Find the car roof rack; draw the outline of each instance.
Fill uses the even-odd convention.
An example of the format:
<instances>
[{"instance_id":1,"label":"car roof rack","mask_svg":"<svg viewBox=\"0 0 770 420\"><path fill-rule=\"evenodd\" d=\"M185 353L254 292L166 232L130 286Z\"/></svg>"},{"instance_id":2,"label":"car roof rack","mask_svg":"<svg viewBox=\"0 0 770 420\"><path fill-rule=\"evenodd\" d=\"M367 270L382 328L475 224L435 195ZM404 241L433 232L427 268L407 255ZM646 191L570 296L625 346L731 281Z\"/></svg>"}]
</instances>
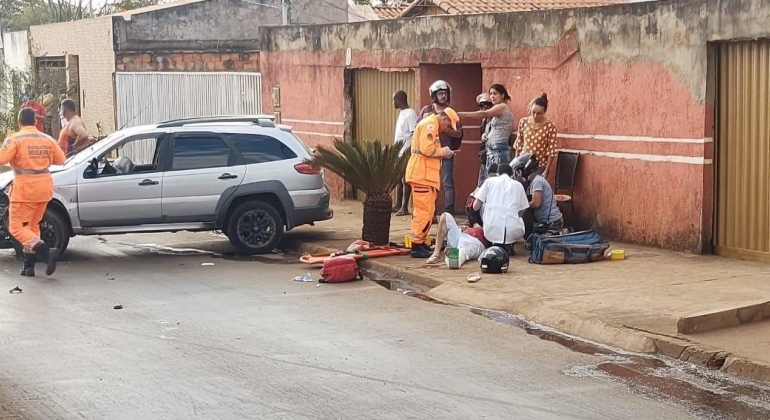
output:
<instances>
[{"instance_id":1,"label":"car roof rack","mask_svg":"<svg viewBox=\"0 0 770 420\"><path fill-rule=\"evenodd\" d=\"M275 116L271 115L246 115L242 116L220 116L200 117L188 118L165 121L157 124L157 128L161 128L180 127L191 124L221 123L240 122L245 122L254 123L264 127L275 127Z\"/></svg>"}]
</instances>

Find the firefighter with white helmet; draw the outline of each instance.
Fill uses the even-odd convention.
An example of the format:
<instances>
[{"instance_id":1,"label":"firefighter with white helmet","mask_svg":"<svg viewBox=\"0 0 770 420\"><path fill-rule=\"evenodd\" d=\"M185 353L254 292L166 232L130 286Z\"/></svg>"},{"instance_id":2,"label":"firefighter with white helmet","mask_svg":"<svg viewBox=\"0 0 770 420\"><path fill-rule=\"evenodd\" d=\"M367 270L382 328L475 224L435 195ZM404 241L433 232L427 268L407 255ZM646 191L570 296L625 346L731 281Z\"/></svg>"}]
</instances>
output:
<instances>
[{"instance_id":1,"label":"firefighter with white helmet","mask_svg":"<svg viewBox=\"0 0 770 420\"><path fill-rule=\"evenodd\" d=\"M432 100L432 104L426 106L419 112L419 120L423 120L427 116L441 114L444 110L450 106L451 98L451 86L445 80L438 80L429 86L429 93ZM455 205L454 162L456 160L452 157L441 160L441 184L444 191L444 208L440 213L446 212L453 213ZM458 123L456 128L451 129L444 133L440 134L439 140L442 147L449 147L452 151L456 151L460 148L463 138L463 132L462 125Z\"/></svg>"}]
</instances>

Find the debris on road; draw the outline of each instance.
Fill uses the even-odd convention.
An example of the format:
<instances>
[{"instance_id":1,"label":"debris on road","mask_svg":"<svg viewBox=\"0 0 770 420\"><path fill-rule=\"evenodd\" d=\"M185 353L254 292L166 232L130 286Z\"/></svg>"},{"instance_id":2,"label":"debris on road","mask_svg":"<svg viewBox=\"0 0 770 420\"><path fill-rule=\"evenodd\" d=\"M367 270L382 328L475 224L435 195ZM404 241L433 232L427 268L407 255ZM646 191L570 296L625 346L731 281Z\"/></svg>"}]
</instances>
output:
<instances>
[{"instance_id":1,"label":"debris on road","mask_svg":"<svg viewBox=\"0 0 770 420\"><path fill-rule=\"evenodd\" d=\"M23 290L17 286L15 287L9 291L10 294L14 294L23 293Z\"/></svg>"},{"instance_id":2,"label":"debris on road","mask_svg":"<svg viewBox=\"0 0 770 420\"><path fill-rule=\"evenodd\" d=\"M481 277L480 273L476 272L475 272L468 275L467 280L468 282L473 283L478 282L481 278Z\"/></svg>"},{"instance_id":3,"label":"debris on road","mask_svg":"<svg viewBox=\"0 0 770 420\"><path fill-rule=\"evenodd\" d=\"M123 305L120 304L115 306L112 308L116 310L121 310L123 309Z\"/></svg>"},{"instance_id":4,"label":"debris on road","mask_svg":"<svg viewBox=\"0 0 770 420\"><path fill-rule=\"evenodd\" d=\"M313 282L313 279L311 273L308 273L303 276L298 276L293 278L293 281L300 282Z\"/></svg>"}]
</instances>

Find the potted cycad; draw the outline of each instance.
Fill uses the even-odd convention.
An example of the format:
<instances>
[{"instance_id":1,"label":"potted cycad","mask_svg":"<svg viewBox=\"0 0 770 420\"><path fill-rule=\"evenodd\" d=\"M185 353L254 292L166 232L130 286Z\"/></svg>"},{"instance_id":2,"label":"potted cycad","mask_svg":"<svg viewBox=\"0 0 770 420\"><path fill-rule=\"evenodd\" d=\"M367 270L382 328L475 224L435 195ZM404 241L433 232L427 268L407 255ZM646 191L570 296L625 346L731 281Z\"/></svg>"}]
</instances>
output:
<instances>
[{"instance_id":1,"label":"potted cycad","mask_svg":"<svg viewBox=\"0 0 770 420\"><path fill-rule=\"evenodd\" d=\"M384 145L379 141L367 141L357 140L347 141L336 139L332 148L320 146L316 149L313 160L314 165L334 172L355 188L365 193L366 197L363 202L363 220L362 239L377 245L389 244L392 201L391 193L402 179L409 157L408 153L399 157L399 147L395 145Z\"/></svg>"}]
</instances>

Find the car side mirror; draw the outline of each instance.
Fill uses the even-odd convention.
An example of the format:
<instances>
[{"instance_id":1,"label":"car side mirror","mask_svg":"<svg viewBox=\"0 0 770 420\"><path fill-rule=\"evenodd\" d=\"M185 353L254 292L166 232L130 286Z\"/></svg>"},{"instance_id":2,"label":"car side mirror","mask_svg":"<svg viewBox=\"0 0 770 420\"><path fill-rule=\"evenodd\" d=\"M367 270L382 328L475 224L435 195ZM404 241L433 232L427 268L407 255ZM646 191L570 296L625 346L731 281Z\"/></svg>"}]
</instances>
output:
<instances>
[{"instance_id":1,"label":"car side mirror","mask_svg":"<svg viewBox=\"0 0 770 420\"><path fill-rule=\"evenodd\" d=\"M90 179L91 178L95 178L97 174L98 166L98 160L95 158L89 162L89 166L85 169L84 174L84 178Z\"/></svg>"}]
</instances>

